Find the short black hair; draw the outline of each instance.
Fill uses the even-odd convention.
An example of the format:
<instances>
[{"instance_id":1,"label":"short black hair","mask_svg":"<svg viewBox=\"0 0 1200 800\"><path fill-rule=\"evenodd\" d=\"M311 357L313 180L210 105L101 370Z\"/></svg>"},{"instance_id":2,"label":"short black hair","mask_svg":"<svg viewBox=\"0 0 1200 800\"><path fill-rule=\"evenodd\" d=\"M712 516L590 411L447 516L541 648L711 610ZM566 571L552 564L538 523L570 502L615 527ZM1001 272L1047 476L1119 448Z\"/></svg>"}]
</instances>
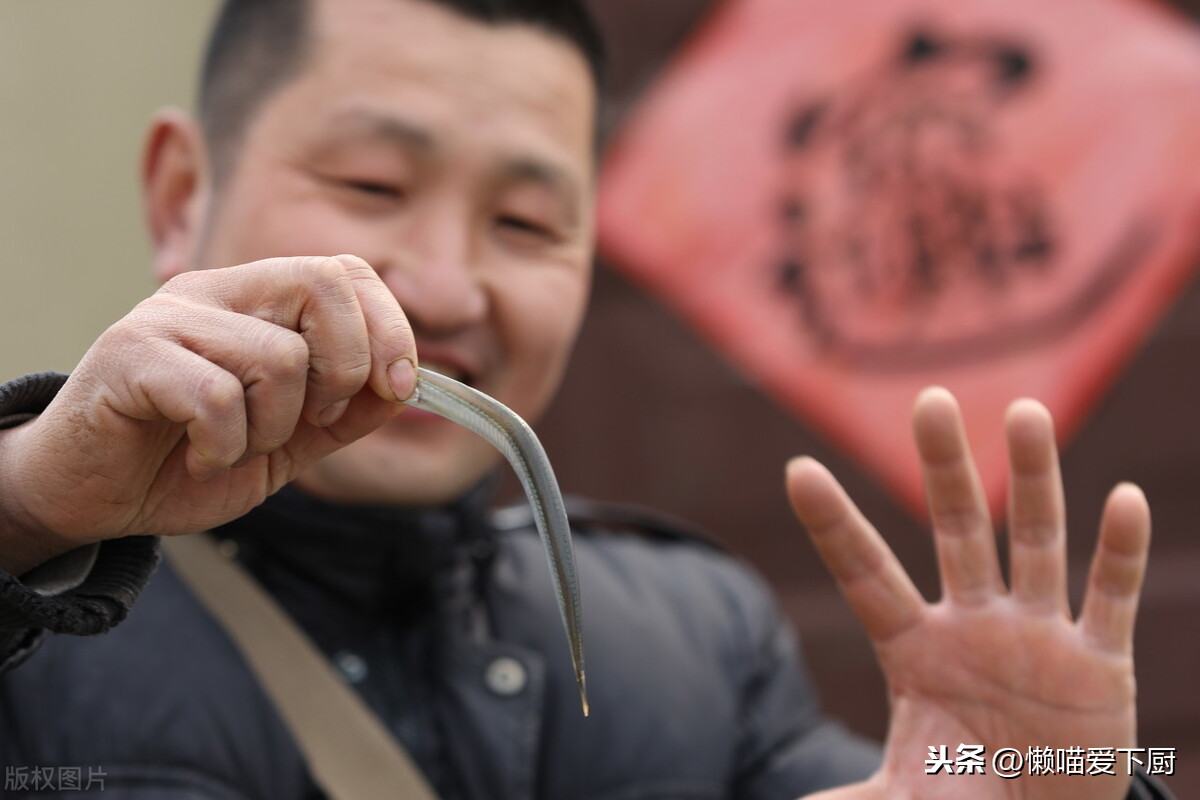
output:
<instances>
[{"instance_id":1,"label":"short black hair","mask_svg":"<svg viewBox=\"0 0 1200 800\"><path fill-rule=\"evenodd\" d=\"M199 88L199 117L212 152L214 173L219 181L230 161L250 118L264 100L296 74L308 53L312 0L224 0L217 14L205 54ZM606 63L602 37L582 0L420 0L450 8L463 15L493 25L509 23L529 24L559 36L575 46L587 61L599 98Z\"/></svg>"}]
</instances>

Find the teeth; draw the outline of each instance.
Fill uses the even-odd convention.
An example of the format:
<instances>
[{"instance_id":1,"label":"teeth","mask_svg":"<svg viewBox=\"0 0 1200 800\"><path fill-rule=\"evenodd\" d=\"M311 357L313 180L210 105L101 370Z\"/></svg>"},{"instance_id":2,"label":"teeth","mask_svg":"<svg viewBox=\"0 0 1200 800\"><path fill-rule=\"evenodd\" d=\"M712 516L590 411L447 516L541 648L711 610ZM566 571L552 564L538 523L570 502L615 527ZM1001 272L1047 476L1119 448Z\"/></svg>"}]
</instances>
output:
<instances>
[{"instance_id":1,"label":"teeth","mask_svg":"<svg viewBox=\"0 0 1200 800\"><path fill-rule=\"evenodd\" d=\"M457 368L435 361L420 360L421 367L461 382L464 378L463 372Z\"/></svg>"}]
</instances>

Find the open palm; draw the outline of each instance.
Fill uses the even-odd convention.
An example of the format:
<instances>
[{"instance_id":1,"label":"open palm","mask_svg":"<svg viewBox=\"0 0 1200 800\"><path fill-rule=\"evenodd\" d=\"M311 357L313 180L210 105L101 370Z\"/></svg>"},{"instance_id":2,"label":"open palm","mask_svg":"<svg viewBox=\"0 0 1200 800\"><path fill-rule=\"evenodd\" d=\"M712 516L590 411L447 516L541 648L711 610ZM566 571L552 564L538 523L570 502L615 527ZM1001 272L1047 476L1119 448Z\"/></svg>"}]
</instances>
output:
<instances>
[{"instance_id":1,"label":"open palm","mask_svg":"<svg viewBox=\"0 0 1200 800\"><path fill-rule=\"evenodd\" d=\"M941 602L927 605L885 543L825 469L809 458L789 464L788 485L792 502L824 559L873 641L888 684L891 717L883 766L869 783L828 793L829 797L1012 798L1123 798L1130 782L1126 756L1114 749L1134 747L1135 719L1132 632L1149 540L1149 511L1142 493L1132 485L1117 486L1106 505L1084 605L1078 620L1071 619L1067 596L1064 504L1050 415L1034 401L1020 400L1010 408L1007 423L1011 475L1009 505L1011 587L1004 586L986 502L971 458L957 405L950 393L935 388L920 395L914 413L914 430L923 466L944 593ZM1012 780L998 775L991 757L1008 747L1027 759L1031 748L1071 753L1071 764L1050 762L1049 774L1035 774L1040 764L1023 763ZM1099 766L1085 756L1101 748L1112 749L1111 775L1086 774ZM980 759L958 750L983 745ZM949 764L940 765L943 745Z\"/></svg>"}]
</instances>

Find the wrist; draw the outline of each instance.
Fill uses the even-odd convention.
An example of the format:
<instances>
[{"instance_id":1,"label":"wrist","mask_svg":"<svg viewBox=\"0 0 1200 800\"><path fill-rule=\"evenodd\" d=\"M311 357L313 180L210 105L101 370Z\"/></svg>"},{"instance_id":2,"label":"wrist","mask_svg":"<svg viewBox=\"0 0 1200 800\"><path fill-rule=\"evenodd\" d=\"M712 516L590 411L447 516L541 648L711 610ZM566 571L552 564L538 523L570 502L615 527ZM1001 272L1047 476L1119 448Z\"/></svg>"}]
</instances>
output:
<instances>
[{"instance_id":1,"label":"wrist","mask_svg":"<svg viewBox=\"0 0 1200 800\"><path fill-rule=\"evenodd\" d=\"M42 564L69 551L90 543L73 539L55 532L41 522L37 515L22 479L20 455L36 423L33 419L13 428L0 430L0 569L18 578Z\"/></svg>"}]
</instances>

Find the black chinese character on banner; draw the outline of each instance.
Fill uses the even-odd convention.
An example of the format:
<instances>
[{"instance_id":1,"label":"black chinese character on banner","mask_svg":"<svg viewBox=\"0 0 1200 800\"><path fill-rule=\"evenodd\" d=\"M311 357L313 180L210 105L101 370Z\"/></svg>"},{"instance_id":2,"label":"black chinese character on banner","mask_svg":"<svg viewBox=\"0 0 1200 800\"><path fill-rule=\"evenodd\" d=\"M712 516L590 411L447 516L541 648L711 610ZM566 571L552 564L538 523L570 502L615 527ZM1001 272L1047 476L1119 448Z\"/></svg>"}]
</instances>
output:
<instances>
[{"instance_id":1,"label":"black chinese character on banner","mask_svg":"<svg viewBox=\"0 0 1200 800\"><path fill-rule=\"evenodd\" d=\"M1042 68L1033 47L1013 37L980 36L955 38L920 29L905 36L898 52L827 97L799 102L789 114L783 138L785 189L780 204L785 255L774 265L776 293L796 305L805 331L824 351L866 366L897 368L943 364L1036 343L1064 331L1108 294L1145 246L1145 236L1135 228L1096 271L1098 278L1091 288L1030 311L1028 303L1009 301L1017 292L1052 283L1060 247L1044 181L1005 148L1015 116L1005 113L1036 88Z\"/></svg>"}]
</instances>

